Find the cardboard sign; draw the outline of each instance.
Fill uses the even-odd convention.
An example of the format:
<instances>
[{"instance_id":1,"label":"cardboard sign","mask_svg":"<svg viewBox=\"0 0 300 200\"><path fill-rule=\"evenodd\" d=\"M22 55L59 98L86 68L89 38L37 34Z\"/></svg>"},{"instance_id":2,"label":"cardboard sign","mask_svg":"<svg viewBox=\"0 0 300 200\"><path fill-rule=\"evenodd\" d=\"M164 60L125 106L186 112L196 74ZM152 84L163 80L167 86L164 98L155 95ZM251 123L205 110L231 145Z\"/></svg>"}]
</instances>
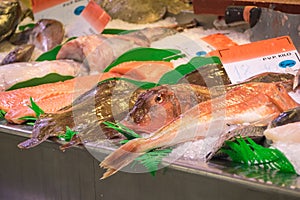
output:
<instances>
[{"instance_id":1,"label":"cardboard sign","mask_svg":"<svg viewBox=\"0 0 300 200\"><path fill-rule=\"evenodd\" d=\"M214 52L214 55L220 57L226 71L232 83L238 83L243 81L255 75L266 72L288 73L295 74L300 67L300 56L292 42L289 36L284 36L282 37L274 38L266 40L260 41L238 46L234 46Z\"/></svg>"}]
</instances>

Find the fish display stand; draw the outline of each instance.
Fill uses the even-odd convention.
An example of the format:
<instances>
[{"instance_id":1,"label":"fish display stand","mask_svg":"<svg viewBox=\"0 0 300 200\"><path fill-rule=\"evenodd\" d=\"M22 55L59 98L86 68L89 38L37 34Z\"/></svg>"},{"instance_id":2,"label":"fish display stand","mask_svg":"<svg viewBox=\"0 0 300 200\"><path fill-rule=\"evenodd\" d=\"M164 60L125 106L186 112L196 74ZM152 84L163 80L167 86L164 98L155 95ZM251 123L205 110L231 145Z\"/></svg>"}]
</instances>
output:
<instances>
[{"instance_id":1,"label":"fish display stand","mask_svg":"<svg viewBox=\"0 0 300 200\"><path fill-rule=\"evenodd\" d=\"M7 200L21 199L24 200L37 200L46 199L65 200L69 199L76 200L90 200L94 199L121 200L134 199L153 200L167 199L180 200L184 199L193 200L214 200L223 199L238 200L242 199L247 200L259 199L286 200L293 200L300 199L300 178L295 175L287 176L277 176L271 171L265 174L262 169L251 173L250 171L237 169L220 162L215 162L207 164L199 162L191 163L179 160L165 168L160 169L154 177L147 173L132 173L120 172L104 180L99 179L105 171L99 167L99 161L92 156L84 147L75 147L68 149L64 152L61 151L58 144L49 140L34 148L29 150L20 150L16 145L30 136L31 128L27 126L19 126L9 125L4 121L0 121L0 158L1 162L0 179L0 199ZM103 148L96 148L100 156L107 156L107 149Z\"/></svg>"}]
</instances>

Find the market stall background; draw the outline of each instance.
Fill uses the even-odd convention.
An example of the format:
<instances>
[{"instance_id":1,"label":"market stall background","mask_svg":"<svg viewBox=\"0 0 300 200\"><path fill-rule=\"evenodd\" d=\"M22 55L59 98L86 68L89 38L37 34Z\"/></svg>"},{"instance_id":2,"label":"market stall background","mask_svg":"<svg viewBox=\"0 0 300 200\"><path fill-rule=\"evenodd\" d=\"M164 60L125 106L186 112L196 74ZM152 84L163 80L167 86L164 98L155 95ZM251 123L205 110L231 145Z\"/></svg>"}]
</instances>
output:
<instances>
[{"instance_id":1,"label":"market stall background","mask_svg":"<svg viewBox=\"0 0 300 200\"><path fill-rule=\"evenodd\" d=\"M260 169L245 169L226 163L213 162L208 164L200 163L196 163L179 160L172 164L166 168L160 170L158 174L154 177L149 174L133 174L121 172L106 180L99 180L104 171L99 166L99 159L95 159L90 153L81 147L77 147L69 149L64 152L60 151L57 144L48 141L37 147L26 151L19 150L16 145L30 136L31 128L26 126L17 126L8 124L4 121L1 121L1 153L1 162L3 166L0 173L1 199L125 199L134 198L151 199L155 198L160 199L164 198L183 199L183 198L192 199L200 198L207 199L239 199L242 197L248 199L258 198L265 199L299 199L299 177L295 175L275 173L270 172L266 173ZM177 20L188 21L187 17L197 18L200 22L209 27L216 21L216 16L206 15L194 16L190 11L176 16ZM112 150L103 146L103 148L97 149L99 156L104 158ZM243 197L246 192L247 196ZM240 26L234 28L242 28Z\"/></svg>"}]
</instances>

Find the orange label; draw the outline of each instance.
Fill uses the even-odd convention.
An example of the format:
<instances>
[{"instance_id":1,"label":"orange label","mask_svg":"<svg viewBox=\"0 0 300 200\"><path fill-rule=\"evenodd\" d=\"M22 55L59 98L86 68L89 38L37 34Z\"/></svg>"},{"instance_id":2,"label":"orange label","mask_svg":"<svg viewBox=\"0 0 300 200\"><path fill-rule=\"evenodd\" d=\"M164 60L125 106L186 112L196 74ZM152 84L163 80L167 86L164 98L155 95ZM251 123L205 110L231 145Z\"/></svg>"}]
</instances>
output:
<instances>
[{"instance_id":1,"label":"orange label","mask_svg":"<svg viewBox=\"0 0 300 200\"><path fill-rule=\"evenodd\" d=\"M237 61L248 60L254 58L266 56L283 52L291 51L296 50L295 46L293 45L292 41L289 36L281 36L283 37L273 38L271 39L254 42L247 44L237 46L233 46L225 49L223 49L213 52L214 53L209 55L213 56L219 56L223 64L226 63L239 62Z\"/></svg>"},{"instance_id":2,"label":"orange label","mask_svg":"<svg viewBox=\"0 0 300 200\"><path fill-rule=\"evenodd\" d=\"M60 4L69 1L67 0L31 0L32 8L33 12L36 13L46 9Z\"/></svg>"},{"instance_id":3,"label":"orange label","mask_svg":"<svg viewBox=\"0 0 300 200\"><path fill-rule=\"evenodd\" d=\"M219 33L215 33L217 34L213 34L200 38L204 41L211 45L216 49L222 49L227 48L233 46L237 46L238 44L233 41L228 37L226 35Z\"/></svg>"}]
</instances>

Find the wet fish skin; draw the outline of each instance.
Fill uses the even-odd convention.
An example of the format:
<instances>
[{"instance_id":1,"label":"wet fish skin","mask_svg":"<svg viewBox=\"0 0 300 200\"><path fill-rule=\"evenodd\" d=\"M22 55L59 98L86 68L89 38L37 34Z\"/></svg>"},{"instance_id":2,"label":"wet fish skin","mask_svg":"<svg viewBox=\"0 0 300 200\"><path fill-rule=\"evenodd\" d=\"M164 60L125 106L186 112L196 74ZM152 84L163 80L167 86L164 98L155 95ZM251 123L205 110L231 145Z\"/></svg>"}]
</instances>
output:
<instances>
[{"instance_id":1,"label":"wet fish skin","mask_svg":"<svg viewBox=\"0 0 300 200\"><path fill-rule=\"evenodd\" d=\"M51 136L57 136L65 132L67 126L74 131L78 133L82 143L83 143L117 137L119 134L103 126L102 122L107 121L113 121L124 118L130 107L132 107L137 97L143 90L137 89L135 85L123 80L112 79L99 84L92 89L77 98L73 103L73 104L62 109L56 113L45 114L41 115L34 125L32 133L32 138L19 144L17 147L27 149L33 147L41 143Z\"/></svg>"},{"instance_id":2,"label":"wet fish skin","mask_svg":"<svg viewBox=\"0 0 300 200\"><path fill-rule=\"evenodd\" d=\"M161 86L148 90L139 97L135 105L126 118L122 122L124 125L133 130L140 133L150 133L173 120L190 108L199 103L209 99L223 95L228 91L236 87L240 87L241 84L220 85L210 84L215 86L209 88L193 84L185 84L181 84L166 86ZM288 91L291 90L291 80L295 76L291 74L271 73L263 73L248 79L242 84L253 82L265 82L269 83L278 81L282 83ZM194 80L198 83L199 79L195 79L194 72L185 77L189 80ZM211 64L204 67L216 69L223 68L219 65ZM159 104L154 101L157 97L161 98L162 103ZM187 80L182 79L181 83ZM202 74L197 72L197 76ZM217 80L218 78L214 79L212 76L212 80ZM201 77L207 76L205 75Z\"/></svg>"},{"instance_id":3,"label":"wet fish skin","mask_svg":"<svg viewBox=\"0 0 300 200\"><path fill-rule=\"evenodd\" d=\"M64 37L64 28L62 23L56 20L52 19L40 19L42 20L38 21L32 31L32 34L30 34L29 41L30 44L34 44L35 46L43 51L48 51L61 43Z\"/></svg>"},{"instance_id":4,"label":"wet fish skin","mask_svg":"<svg viewBox=\"0 0 300 200\"><path fill-rule=\"evenodd\" d=\"M192 72L186 75L177 82L180 83L188 83L202 86L207 87L212 87L222 85L226 85L231 84L231 82L222 64L209 64L200 67Z\"/></svg>"},{"instance_id":5,"label":"wet fish skin","mask_svg":"<svg viewBox=\"0 0 300 200\"><path fill-rule=\"evenodd\" d=\"M44 76L50 73L55 73L66 76L73 76L75 77L81 75L85 75L84 73L80 75L80 68L81 70L80 64L72 60L53 60L55 61L32 62L21 62L8 64L0 66L0 91L4 91L8 89L15 84L21 82L35 78Z\"/></svg>"},{"instance_id":6,"label":"wet fish skin","mask_svg":"<svg viewBox=\"0 0 300 200\"><path fill-rule=\"evenodd\" d=\"M88 70L90 74L93 74L101 72L111 63L122 54L131 49L142 46L145 47L149 46L152 41L162 38L175 33L176 31L171 28L146 28L135 32L123 35L96 35L82 36L70 41L63 45L57 55L56 59L72 59L79 62L83 63L83 66Z\"/></svg>"},{"instance_id":7,"label":"wet fish skin","mask_svg":"<svg viewBox=\"0 0 300 200\"><path fill-rule=\"evenodd\" d=\"M20 32L16 32L10 36L12 37L9 38L9 42L14 45L20 45L27 44L29 41L30 34L32 33L33 28L29 28L25 30Z\"/></svg>"},{"instance_id":8,"label":"wet fish skin","mask_svg":"<svg viewBox=\"0 0 300 200\"><path fill-rule=\"evenodd\" d=\"M108 12L111 17L115 19L120 19L132 23L137 23L141 24L150 23L157 21L163 18L168 11L173 14L177 14L184 10L192 10L192 6L187 2L183 1L165 0L144 0L141 5L140 1L134 0L98 0L97 2Z\"/></svg>"},{"instance_id":9,"label":"wet fish skin","mask_svg":"<svg viewBox=\"0 0 300 200\"><path fill-rule=\"evenodd\" d=\"M0 3L0 23L1 21L0 28L0 42L4 40L10 36L16 29L17 25L19 24L20 18L22 14L21 5L20 7L19 1L15 0L1 0Z\"/></svg>"},{"instance_id":10,"label":"wet fish skin","mask_svg":"<svg viewBox=\"0 0 300 200\"><path fill-rule=\"evenodd\" d=\"M63 41L64 35L64 28L62 23L57 20L51 19L42 19L37 22L33 28L29 28L21 32L18 32L13 35L10 39L11 43L16 45L27 44L33 44L37 48L44 52L48 51L58 45Z\"/></svg>"},{"instance_id":11,"label":"wet fish skin","mask_svg":"<svg viewBox=\"0 0 300 200\"><path fill-rule=\"evenodd\" d=\"M264 135L264 131L266 130L267 126L243 125L239 125L241 126L234 127L233 130L223 133L218 139L212 149L206 157L206 161L208 161L214 157L219 157L218 152L224 145L225 141L232 140L236 139L234 138L236 137L240 137L244 138L247 137L251 138L255 140L262 140L262 139Z\"/></svg>"},{"instance_id":12,"label":"wet fish skin","mask_svg":"<svg viewBox=\"0 0 300 200\"><path fill-rule=\"evenodd\" d=\"M288 94L284 87L277 83L248 83L235 88L226 93L224 97L215 98L201 103L195 106L186 112L171 123L154 132L149 138L139 138L132 140L125 144L108 156L101 162L100 166L108 170L103 176L102 179L109 177L131 162L137 157L154 148L165 147L172 146L179 143L197 139L202 139L211 136L218 136L225 131L227 131L227 124L244 124L244 123L260 125L261 126L266 125L282 111L296 107L297 105Z\"/></svg>"},{"instance_id":13,"label":"wet fish skin","mask_svg":"<svg viewBox=\"0 0 300 200\"><path fill-rule=\"evenodd\" d=\"M164 125L168 124L180 115L186 111L199 103L207 100L211 98L210 92L208 88L196 85L188 84L177 84L175 85L166 85L158 86L154 88L148 90L140 95L132 109L128 114L121 122L124 125L138 133L151 133Z\"/></svg>"},{"instance_id":14,"label":"wet fish skin","mask_svg":"<svg viewBox=\"0 0 300 200\"><path fill-rule=\"evenodd\" d=\"M210 64L203 66L186 75L177 82L180 83L187 83L199 85L209 87L222 86L223 88L224 84L228 89L232 88L241 84L252 82L261 82L265 83L280 82L286 83L285 87L291 90L291 87L292 89L291 83L294 79L295 75L287 73L283 73L267 72L252 76L241 83L235 84L231 84L231 82L224 68L221 64Z\"/></svg>"},{"instance_id":15,"label":"wet fish skin","mask_svg":"<svg viewBox=\"0 0 300 200\"><path fill-rule=\"evenodd\" d=\"M17 47L11 51L9 53L6 57L2 60L1 65L4 65L17 62L28 62L30 59L33 53L35 46L31 44L26 44Z\"/></svg>"},{"instance_id":16,"label":"wet fish skin","mask_svg":"<svg viewBox=\"0 0 300 200\"><path fill-rule=\"evenodd\" d=\"M270 123L269 128L277 127L280 126L285 125L289 123L292 123L300 121L300 107L296 107L296 108L291 109L283 112L276 118Z\"/></svg>"},{"instance_id":17,"label":"wet fish skin","mask_svg":"<svg viewBox=\"0 0 300 200\"><path fill-rule=\"evenodd\" d=\"M117 19L121 19L128 22L133 23L142 23L140 24L154 22L160 19L165 15L167 10L166 6L161 2L163 1L155 0L146 0L141 4L140 2L133 0L115 0L109 1L103 0L100 4L112 18Z\"/></svg>"}]
</instances>

